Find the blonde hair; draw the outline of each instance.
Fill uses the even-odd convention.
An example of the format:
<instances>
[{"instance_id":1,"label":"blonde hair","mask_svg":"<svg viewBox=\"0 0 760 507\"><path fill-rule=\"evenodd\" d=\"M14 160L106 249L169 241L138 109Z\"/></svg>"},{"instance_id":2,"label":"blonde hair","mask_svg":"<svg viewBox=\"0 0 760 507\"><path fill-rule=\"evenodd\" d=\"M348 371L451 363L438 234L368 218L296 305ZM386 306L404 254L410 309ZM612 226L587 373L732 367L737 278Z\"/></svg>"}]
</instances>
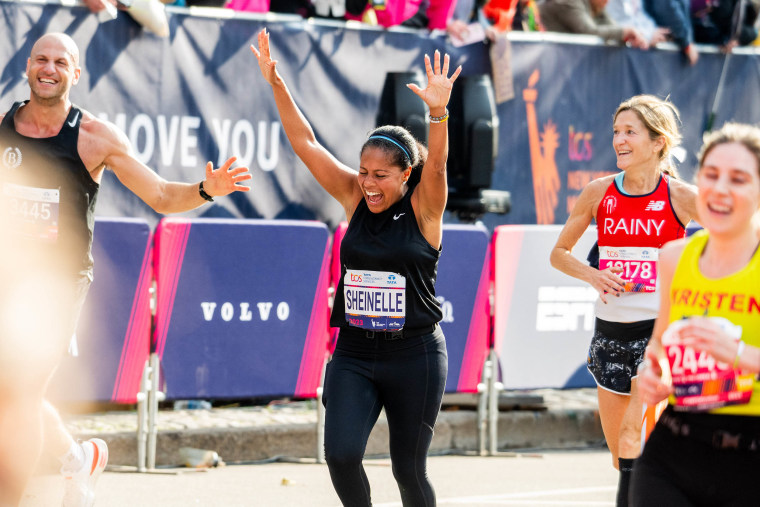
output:
<instances>
[{"instance_id":1,"label":"blonde hair","mask_svg":"<svg viewBox=\"0 0 760 507\"><path fill-rule=\"evenodd\" d=\"M667 99L661 99L655 96L643 94L631 97L620 104L613 116L613 122L617 119L618 115L625 111L633 111L649 131L650 139L655 140L662 136L665 143L659 153L660 165L660 170L668 175L678 178L678 173L670 158L671 151L680 144L682 137L679 130L680 114L676 106Z\"/></svg>"}]
</instances>

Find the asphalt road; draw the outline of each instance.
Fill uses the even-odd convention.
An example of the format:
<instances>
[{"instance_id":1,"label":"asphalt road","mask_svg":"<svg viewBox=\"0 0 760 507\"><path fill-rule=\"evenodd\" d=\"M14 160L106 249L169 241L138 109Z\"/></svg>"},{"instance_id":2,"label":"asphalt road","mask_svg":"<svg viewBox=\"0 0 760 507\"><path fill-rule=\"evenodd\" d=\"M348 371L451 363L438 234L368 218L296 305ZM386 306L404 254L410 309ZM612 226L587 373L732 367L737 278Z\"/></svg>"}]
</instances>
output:
<instances>
[{"instance_id":1,"label":"asphalt road","mask_svg":"<svg viewBox=\"0 0 760 507\"><path fill-rule=\"evenodd\" d=\"M612 467L609 452L602 447L597 449L521 452L515 454L485 457L471 456L437 456L429 458L428 473L436 489L439 506L614 506L617 473ZM231 465L199 472L182 469L165 469L158 473L105 472L98 481L96 507L129 507L250 506L341 507L332 487L326 465L309 463L278 463ZM371 484L374 507L401 507L400 497L387 459L365 460L365 467ZM22 507L48 507L60 505L62 494L62 479L57 475L38 475L30 486Z\"/></svg>"}]
</instances>

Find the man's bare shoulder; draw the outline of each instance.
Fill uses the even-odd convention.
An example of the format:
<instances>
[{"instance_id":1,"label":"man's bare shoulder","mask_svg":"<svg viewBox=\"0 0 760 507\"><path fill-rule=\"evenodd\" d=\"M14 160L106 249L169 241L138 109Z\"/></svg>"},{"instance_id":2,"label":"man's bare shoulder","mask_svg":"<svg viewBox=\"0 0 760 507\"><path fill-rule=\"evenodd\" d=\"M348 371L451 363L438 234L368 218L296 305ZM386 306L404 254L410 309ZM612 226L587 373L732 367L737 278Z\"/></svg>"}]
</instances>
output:
<instances>
[{"instance_id":1,"label":"man's bare shoulder","mask_svg":"<svg viewBox=\"0 0 760 507\"><path fill-rule=\"evenodd\" d=\"M82 118L80 128L86 130L88 133L101 136L118 134L119 130L113 123L100 119L88 111L81 108L82 114Z\"/></svg>"},{"instance_id":2,"label":"man's bare shoulder","mask_svg":"<svg viewBox=\"0 0 760 507\"><path fill-rule=\"evenodd\" d=\"M128 149L128 139L125 133L119 129L116 125L111 122L101 119L89 112L83 109L80 127L80 135L85 134L81 137L89 138L90 143L94 143L102 148L107 146L106 153L112 153L116 150L119 151Z\"/></svg>"}]
</instances>

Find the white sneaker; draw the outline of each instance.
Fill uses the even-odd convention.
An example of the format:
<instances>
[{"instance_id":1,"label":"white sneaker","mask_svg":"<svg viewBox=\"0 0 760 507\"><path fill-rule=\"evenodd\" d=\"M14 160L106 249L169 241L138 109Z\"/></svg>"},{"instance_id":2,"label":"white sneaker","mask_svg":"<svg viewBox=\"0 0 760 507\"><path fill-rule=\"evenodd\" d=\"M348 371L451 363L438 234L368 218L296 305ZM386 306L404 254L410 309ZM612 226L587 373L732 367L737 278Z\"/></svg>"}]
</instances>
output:
<instances>
[{"instance_id":1,"label":"white sneaker","mask_svg":"<svg viewBox=\"0 0 760 507\"><path fill-rule=\"evenodd\" d=\"M63 507L93 507L95 499L95 486L98 478L105 468L108 460L108 449L106 444L102 439L94 438L81 443L85 458L83 467L76 473L64 473L64 490Z\"/></svg>"}]
</instances>

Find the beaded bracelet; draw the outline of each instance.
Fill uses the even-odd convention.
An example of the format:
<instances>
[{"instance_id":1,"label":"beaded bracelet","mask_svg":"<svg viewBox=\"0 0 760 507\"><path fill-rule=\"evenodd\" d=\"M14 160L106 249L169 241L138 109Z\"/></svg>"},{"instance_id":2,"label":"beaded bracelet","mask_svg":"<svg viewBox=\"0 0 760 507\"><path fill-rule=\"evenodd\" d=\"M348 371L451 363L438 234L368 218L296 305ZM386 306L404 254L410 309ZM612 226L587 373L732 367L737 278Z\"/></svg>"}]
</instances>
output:
<instances>
[{"instance_id":1,"label":"beaded bracelet","mask_svg":"<svg viewBox=\"0 0 760 507\"><path fill-rule=\"evenodd\" d=\"M429 119L430 123L443 123L447 121L449 117L449 113L447 108L445 111L444 115L437 117L435 117L431 115L429 115Z\"/></svg>"}]
</instances>

